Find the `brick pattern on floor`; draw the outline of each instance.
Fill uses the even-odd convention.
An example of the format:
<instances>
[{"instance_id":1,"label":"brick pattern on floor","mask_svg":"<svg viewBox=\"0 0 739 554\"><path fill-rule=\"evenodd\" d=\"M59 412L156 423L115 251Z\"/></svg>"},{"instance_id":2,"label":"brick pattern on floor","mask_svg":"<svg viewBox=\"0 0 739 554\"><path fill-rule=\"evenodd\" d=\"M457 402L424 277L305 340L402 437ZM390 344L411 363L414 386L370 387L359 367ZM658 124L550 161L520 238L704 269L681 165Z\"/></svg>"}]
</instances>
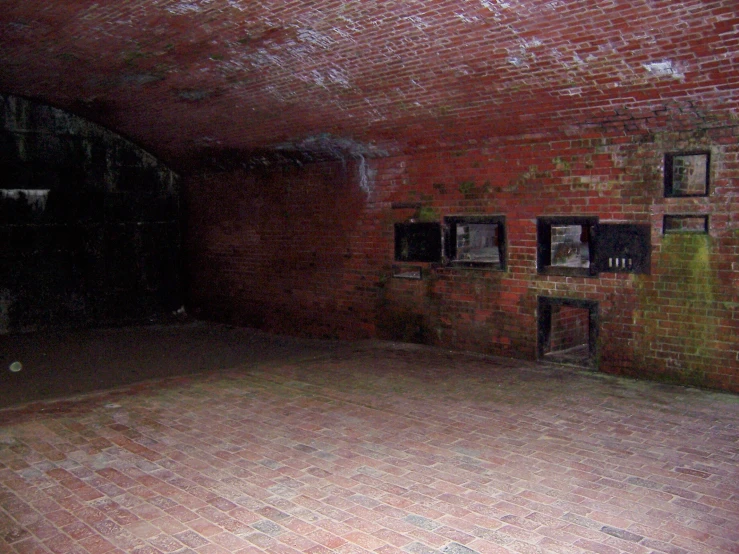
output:
<instances>
[{"instance_id":1,"label":"brick pattern on floor","mask_svg":"<svg viewBox=\"0 0 739 554\"><path fill-rule=\"evenodd\" d=\"M180 554L273 553L483 554L500 553L739 553L739 400L736 396L613 378L550 367L387 344L366 344L303 361L272 362L210 375L161 381L58 403L42 403L0 412L0 553Z\"/></svg>"}]
</instances>

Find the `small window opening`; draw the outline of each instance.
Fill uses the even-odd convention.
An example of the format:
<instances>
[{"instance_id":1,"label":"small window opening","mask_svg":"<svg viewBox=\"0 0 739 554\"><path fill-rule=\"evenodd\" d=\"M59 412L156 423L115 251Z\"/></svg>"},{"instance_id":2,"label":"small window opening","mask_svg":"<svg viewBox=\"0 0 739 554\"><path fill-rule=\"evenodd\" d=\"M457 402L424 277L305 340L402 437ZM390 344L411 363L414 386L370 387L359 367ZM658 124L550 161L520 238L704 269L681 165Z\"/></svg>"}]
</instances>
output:
<instances>
[{"instance_id":1,"label":"small window opening","mask_svg":"<svg viewBox=\"0 0 739 554\"><path fill-rule=\"evenodd\" d=\"M445 218L448 233L446 242L447 248L446 254L449 261L454 264L475 267L485 267L493 269L505 269L505 220L503 216L453 216Z\"/></svg>"},{"instance_id":2,"label":"small window opening","mask_svg":"<svg viewBox=\"0 0 739 554\"><path fill-rule=\"evenodd\" d=\"M552 217L537 219L537 244L538 248L537 263L539 272L544 273L571 275L591 275L596 271L593 262L594 251L593 244L594 229L597 223L597 218L582 217Z\"/></svg>"},{"instance_id":3,"label":"small window opening","mask_svg":"<svg viewBox=\"0 0 739 554\"><path fill-rule=\"evenodd\" d=\"M412 223L396 223L394 228L395 236L395 260L401 262L441 262L441 250L442 244L440 223L426 222L414 222Z\"/></svg>"},{"instance_id":4,"label":"small window opening","mask_svg":"<svg viewBox=\"0 0 739 554\"><path fill-rule=\"evenodd\" d=\"M708 215L665 215L663 222L663 234L678 233L693 233L704 234L708 233Z\"/></svg>"},{"instance_id":5,"label":"small window opening","mask_svg":"<svg viewBox=\"0 0 739 554\"><path fill-rule=\"evenodd\" d=\"M596 367L597 303L588 301L539 297L539 358L551 362L592 368Z\"/></svg>"},{"instance_id":6,"label":"small window opening","mask_svg":"<svg viewBox=\"0 0 739 554\"><path fill-rule=\"evenodd\" d=\"M666 197L699 196L705 196L709 194L710 159L710 152L685 152L683 153L671 153L665 154L664 165L664 192Z\"/></svg>"},{"instance_id":7,"label":"small window opening","mask_svg":"<svg viewBox=\"0 0 739 554\"><path fill-rule=\"evenodd\" d=\"M457 260L462 261L493 263L498 264L500 261L500 256L498 238L498 226L485 224L469 224L467 225L457 225Z\"/></svg>"},{"instance_id":8,"label":"small window opening","mask_svg":"<svg viewBox=\"0 0 739 554\"><path fill-rule=\"evenodd\" d=\"M551 253L550 265L556 267L588 268L590 263L590 252L589 229L587 225L554 225L551 229Z\"/></svg>"}]
</instances>

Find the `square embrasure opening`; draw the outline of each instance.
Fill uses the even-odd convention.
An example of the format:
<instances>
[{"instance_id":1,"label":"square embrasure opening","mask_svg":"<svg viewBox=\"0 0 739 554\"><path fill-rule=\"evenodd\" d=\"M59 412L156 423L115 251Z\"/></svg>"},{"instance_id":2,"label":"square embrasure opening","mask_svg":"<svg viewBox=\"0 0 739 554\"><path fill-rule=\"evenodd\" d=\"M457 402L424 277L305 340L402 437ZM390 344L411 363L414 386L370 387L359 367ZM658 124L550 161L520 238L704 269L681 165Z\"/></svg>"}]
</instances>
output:
<instances>
[{"instance_id":1,"label":"square embrasure opening","mask_svg":"<svg viewBox=\"0 0 739 554\"><path fill-rule=\"evenodd\" d=\"M538 353L539 359L551 362L595 369L597 365L596 351L597 339L598 307L597 302L559 298L539 297L538 308Z\"/></svg>"},{"instance_id":2,"label":"square embrasure opening","mask_svg":"<svg viewBox=\"0 0 739 554\"><path fill-rule=\"evenodd\" d=\"M405 223L394 223L394 259L398 262L441 262L442 242L441 225L437 222L409 222Z\"/></svg>"},{"instance_id":3,"label":"square embrasure opening","mask_svg":"<svg viewBox=\"0 0 739 554\"><path fill-rule=\"evenodd\" d=\"M505 216L449 216L444 219L447 230L446 243L446 256L449 262L458 265L502 270L506 268L505 257L506 244L505 235Z\"/></svg>"},{"instance_id":4,"label":"square embrasure opening","mask_svg":"<svg viewBox=\"0 0 739 554\"><path fill-rule=\"evenodd\" d=\"M587 228L582 225L553 225L551 228L551 250L550 265L554 267L588 268L590 263L590 245L588 240L583 238L587 233Z\"/></svg>"},{"instance_id":5,"label":"square embrasure opening","mask_svg":"<svg viewBox=\"0 0 739 554\"><path fill-rule=\"evenodd\" d=\"M694 152L666 153L664 159L664 193L666 197L701 196L707 196L709 192L710 170L710 152L706 151L692 151Z\"/></svg>"},{"instance_id":6,"label":"square embrasure opening","mask_svg":"<svg viewBox=\"0 0 739 554\"><path fill-rule=\"evenodd\" d=\"M542 217L537 220L537 268L540 273L571 275L591 275L595 273L593 241L594 231L598 221L596 217Z\"/></svg>"}]
</instances>

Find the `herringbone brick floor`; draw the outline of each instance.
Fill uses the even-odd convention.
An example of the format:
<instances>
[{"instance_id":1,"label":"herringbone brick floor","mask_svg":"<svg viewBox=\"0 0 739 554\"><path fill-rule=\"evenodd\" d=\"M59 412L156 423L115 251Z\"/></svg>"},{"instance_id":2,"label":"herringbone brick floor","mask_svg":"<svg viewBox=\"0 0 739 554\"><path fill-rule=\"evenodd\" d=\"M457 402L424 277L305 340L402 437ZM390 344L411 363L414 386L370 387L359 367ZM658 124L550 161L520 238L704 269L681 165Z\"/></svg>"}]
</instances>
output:
<instances>
[{"instance_id":1,"label":"herringbone brick floor","mask_svg":"<svg viewBox=\"0 0 739 554\"><path fill-rule=\"evenodd\" d=\"M292 356L201 375L165 379L70 399L19 406L0 411L0 552L238 554L357 553L455 554L519 552L739 553L739 400L736 396L614 378L540 365L385 343L360 343L299 359Z\"/></svg>"}]
</instances>

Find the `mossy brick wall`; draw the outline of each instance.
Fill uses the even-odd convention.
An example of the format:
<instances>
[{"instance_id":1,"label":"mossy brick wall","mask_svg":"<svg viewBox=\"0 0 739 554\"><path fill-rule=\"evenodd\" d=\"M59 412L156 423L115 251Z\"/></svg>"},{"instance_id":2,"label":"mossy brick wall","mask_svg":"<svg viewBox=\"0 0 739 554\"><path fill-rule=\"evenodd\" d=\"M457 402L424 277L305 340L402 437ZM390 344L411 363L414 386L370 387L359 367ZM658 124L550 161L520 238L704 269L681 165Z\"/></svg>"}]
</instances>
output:
<instances>
[{"instance_id":1,"label":"mossy brick wall","mask_svg":"<svg viewBox=\"0 0 739 554\"><path fill-rule=\"evenodd\" d=\"M14 96L0 95L0 272L0 333L52 327L85 326L152 319L175 310L182 304L180 256L180 222L178 177L152 156L121 137L90 122L63 111Z\"/></svg>"},{"instance_id":2,"label":"mossy brick wall","mask_svg":"<svg viewBox=\"0 0 739 554\"><path fill-rule=\"evenodd\" d=\"M308 335L354 338L373 336L533 360L537 352L537 296L546 296L599 302L598 369L610 373L654 377L739 391L738 291L739 279L739 151L733 118L713 128L632 133L604 131L551 138L490 139L486 144L370 160L364 186L355 164L336 163L260 172L232 171L205 174L188 180L191 301L208 317ZM537 274L536 217L556 215L595 215L603 222L627 222L651 225L651 274L600 273L596 278ZM394 279L394 223L411 220L442 221L445 215L498 214L506 216L508 260L505 272L421 263L423 280ZM708 148L712 156L710 196L703 198L664 198L662 169L664 153ZM703 213L710 216L710 235L662 235L663 214Z\"/></svg>"},{"instance_id":3,"label":"mossy brick wall","mask_svg":"<svg viewBox=\"0 0 739 554\"><path fill-rule=\"evenodd\" d=\"M380 163L394 167L381 189L387 192L379 220L388 219L382 240L387 244L386 268L391 261L392 223L417 216L413 210L394 210L392 206L418 202L439 216L466 214L505 214L508 239L508 269L502 272L447 267L429 268L430 277L422 283L390 279L382 290L383 313L392 322L401 314L413 314L406 320L425 329L416 333L435 345L534 359L536 350L536 297L547 296L598 301L599 305L598 368L608 372L655 377L734 390L739 389L739 320L737 299L738 173L736 137L724 128L717 131L678 132L614 137L598 136L541 142L501 142L495 146L429 154L404 160L384 160ZM536 268L536 217L551 215L597 215L601 222L627 222L652 225L652 259L650 275L601 273L596 277L540 275ZM705 198L664 198L662 168L664 152L704 149L712 151L711 194ZM709 214L710 235L662 235L663 214Z\"/></svg>"},{"instance_id":4,"label":"mossy brick wall","mask_svg":"<svg viewBox=\"0 0 739 554\"><path fill-rule=\"evenodd\" d=\"M388 338L402 339L412 335L434 345L532 359L536 356L536 297L545 296L597 301L599 305L598 366L601 371L657 378L739 391L739 315L737 246L739 237L739 170L736 131L732 121L722 129L623 136L606 135L545 141L499 141L496 145L425 154L405 159L379 160L382 200L377 203L377 221L383 221L380 240L386 245L383 276L391 274L393 223L419 217L421 211L434 214L437 221L448 215L499 214L507 216L508 268L503 272L428 265L426 279L422 282L388 278L381 287L377 329ZM589 215L603 222L626 222L651 225L652 258L650 275L601 272L597 277L554 276L536 273L536 217L554 215ZM712 151L711 194L704 198L664 198L662 169L664 153L700 149ZM709 214L710 228L708 236L685 233L662 236L663 214ZM392 209L414 204L421 209Z\"/></svg>"}]
</instances>

